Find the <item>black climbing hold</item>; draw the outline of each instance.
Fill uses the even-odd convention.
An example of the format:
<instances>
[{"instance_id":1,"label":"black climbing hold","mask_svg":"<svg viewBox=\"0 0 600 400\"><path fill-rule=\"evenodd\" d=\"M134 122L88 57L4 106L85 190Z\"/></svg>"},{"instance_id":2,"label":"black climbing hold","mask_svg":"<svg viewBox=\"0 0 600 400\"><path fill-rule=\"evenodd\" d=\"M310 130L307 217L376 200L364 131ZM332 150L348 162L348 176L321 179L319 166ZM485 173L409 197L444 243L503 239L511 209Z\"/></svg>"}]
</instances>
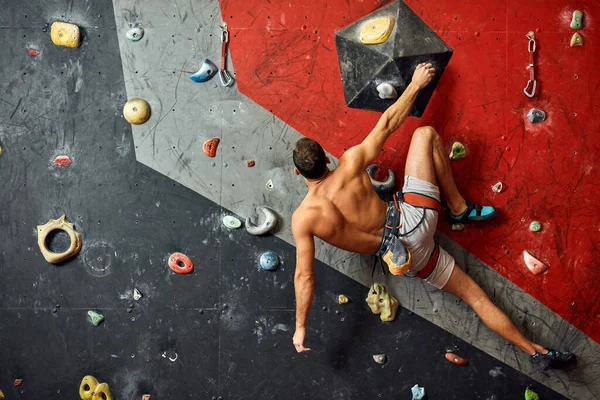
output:
<instances>
[{"instance_id":1,"label":"black climbing hold","mask_svg":"<svg viewBox=\"0 0 600 400\"><path fill-rule=\"evenodd\" d=\"M392 99L381 99L377 87L384 82L393 86L400 96L407 87L418 64L428 62L432 63L436 70L435 76L430 84L420 92L410 112L411 116L421 117L436 86L452 55L453 50L401 0L380 9L335 33L336 44L346 103L349 107L378 111L384 111L396 100ZM389 38L381 44L363 44L360 40L360 31L364 22L373 18L386 17L395 17L396 23Z\"/></svg>"}]
</instances>

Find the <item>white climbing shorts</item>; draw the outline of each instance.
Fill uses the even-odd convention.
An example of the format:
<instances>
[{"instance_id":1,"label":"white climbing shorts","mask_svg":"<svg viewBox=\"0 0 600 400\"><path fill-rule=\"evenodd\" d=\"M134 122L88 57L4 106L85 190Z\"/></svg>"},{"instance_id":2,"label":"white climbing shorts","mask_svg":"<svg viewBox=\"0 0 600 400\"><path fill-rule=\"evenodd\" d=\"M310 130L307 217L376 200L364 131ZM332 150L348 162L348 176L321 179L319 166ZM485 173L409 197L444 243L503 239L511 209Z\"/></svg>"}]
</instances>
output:
<instances>
[{"instance_id":1,"label":"white climbing shorts","mask_svg":"<svg viewBox=\"0 0 600 400\"><path fill-rule=\"evenodd\" d=\"M439 188L432 183L410 176L405 176L404 185L402 191L405 201L398 201L398 206L401 212L400 217L400 226L397 238L410 252L412 261L409 271L412 275L420 277L430 284L440 289L444 287L448 281L455 266L455 259L435 242L434 237L437 227L439 211L407 203L407 194L414 193L435 199L439 204L441 200ZM418 275L427 267L430 261L432 264L430 268L434 268L425 276ZM432 258L437 256L437 262Z\"/></svg>"}]
</instances>

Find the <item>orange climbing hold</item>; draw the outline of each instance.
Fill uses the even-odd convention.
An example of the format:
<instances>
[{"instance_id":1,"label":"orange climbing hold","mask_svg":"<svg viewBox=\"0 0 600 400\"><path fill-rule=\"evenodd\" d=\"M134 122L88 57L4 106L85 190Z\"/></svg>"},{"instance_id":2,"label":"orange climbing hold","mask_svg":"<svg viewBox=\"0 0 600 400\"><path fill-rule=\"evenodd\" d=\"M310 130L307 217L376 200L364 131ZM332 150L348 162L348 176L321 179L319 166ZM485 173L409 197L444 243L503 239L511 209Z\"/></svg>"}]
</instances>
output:
<instances>
[{"instance_id":1,"label":"orange climbing hold","mask_svg":"<svg viewBox=\"0 0 600 400\"><path fill-rule=\"evenodd\" d=\"M33 48L28 48L27 51L29 55L33 57L34 56L36 56L40 54L41 53L37 50Z\"/></svg>"},{"instance_id":2,"label":"orange climbing hold","mask_svg":"<svg viewBox=\"0 0 600 400\"><path fill-rule=\"evenodd\" d=\"M247 160L247 167L251 168L251 167L255 166L255 161L251 160Z\"/></svg>"},{"instance_id":3,"label":"orange climbing hold","mask_svg":"<svg viewBox=\"0 0 600 400\"><path fill-rule=\"evenodd\" d=\"M463 366L468 364L468 361L465 359L461 357L454 354L455 353L447 352L445 356L447 360L457 365L459 365Z\"/></svg>"},{"instance_id":4,"label":"orange climbing hold","mask_svg":"<svg viewBox=\"0 0 600 400\"><path fill-rule=\"evenodd\" d=\"M194 266L190 258L183 254L178 252L172 254L169 258L169 267L174 271L180 274L188 274L192 272L194 268Z\"/></svg>"},{"instance_id":5,"label":"orange climbing hold","mask_svg":"<svg viewBox=\"0 0 600 400\"><path fill-rule=\"evenodd\" d=\"M215 157L216 155L217 148L220 142L220 138L212 138L204 142L203 149L203 150L206 155L210 157Z\"/></svg>"}]
</instances>

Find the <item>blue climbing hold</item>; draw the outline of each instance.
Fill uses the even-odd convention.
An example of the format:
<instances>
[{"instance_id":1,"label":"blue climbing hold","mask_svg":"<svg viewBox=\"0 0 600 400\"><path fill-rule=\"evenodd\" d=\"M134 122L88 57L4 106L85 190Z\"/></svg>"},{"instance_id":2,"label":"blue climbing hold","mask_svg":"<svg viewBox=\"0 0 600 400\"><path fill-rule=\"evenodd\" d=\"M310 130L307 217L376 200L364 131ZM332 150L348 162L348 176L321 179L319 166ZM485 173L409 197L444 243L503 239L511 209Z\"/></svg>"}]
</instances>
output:
<instances>
[{"instance_id":1,"label":"blue climbing hold","mask_svg":"<svg viewBox=\"0 0 600 400\"><path fill-rule=\"evenodd\" d=\"M190 79L198 83L205 82L209 80L217 73L218 69L216 65L211 61L209 59L205 59L202 64L199 70L194 74L190 76Z\"/></svg>"},{"instance_id":2,"label":"blue climbing hold","mask_svg":"<svg viewBox=\"0 0 600 400\"><path fill-rule=\"evenodd\" d=\"M262 254L260 258L260 265L263 270L269 271L273 271L277 269L280 263L279 256L275 253L270 251Z\"/></svg>"}]
</instances>

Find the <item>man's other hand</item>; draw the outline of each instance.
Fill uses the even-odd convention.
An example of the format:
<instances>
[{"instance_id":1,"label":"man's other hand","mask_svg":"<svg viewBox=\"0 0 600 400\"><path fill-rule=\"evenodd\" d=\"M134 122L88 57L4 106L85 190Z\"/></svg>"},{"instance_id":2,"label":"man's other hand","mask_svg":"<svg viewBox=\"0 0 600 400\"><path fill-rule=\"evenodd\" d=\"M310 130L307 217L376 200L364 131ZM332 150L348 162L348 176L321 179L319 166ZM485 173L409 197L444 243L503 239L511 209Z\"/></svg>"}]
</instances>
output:
<instances>
[{"instance_id":1,"label":"man's other hand","mask_svg":"<svg viewBox=\"0 0 600 400\"><path fill-rule=\"evenodd\" d=\"M306 333L306 328L296 328L295 335L294 333L293 339L293 343L295 348L298 353L302 353L307 352L311 350L310 348L306 348L305 349L304 344Z\"/></svg>"},{"instance_id":2,"label":"man's other hand","mask_svg":"<svg viewBox=\"0 0 600 400\"><path fill-rule=\"evenodd\" d=\"M431 63L421 63L416 68L412 78L412 83L416 85L419 89L423 89L430 83L433 78L435 74L435 69Z\"/></svg>"}]
</instances>

